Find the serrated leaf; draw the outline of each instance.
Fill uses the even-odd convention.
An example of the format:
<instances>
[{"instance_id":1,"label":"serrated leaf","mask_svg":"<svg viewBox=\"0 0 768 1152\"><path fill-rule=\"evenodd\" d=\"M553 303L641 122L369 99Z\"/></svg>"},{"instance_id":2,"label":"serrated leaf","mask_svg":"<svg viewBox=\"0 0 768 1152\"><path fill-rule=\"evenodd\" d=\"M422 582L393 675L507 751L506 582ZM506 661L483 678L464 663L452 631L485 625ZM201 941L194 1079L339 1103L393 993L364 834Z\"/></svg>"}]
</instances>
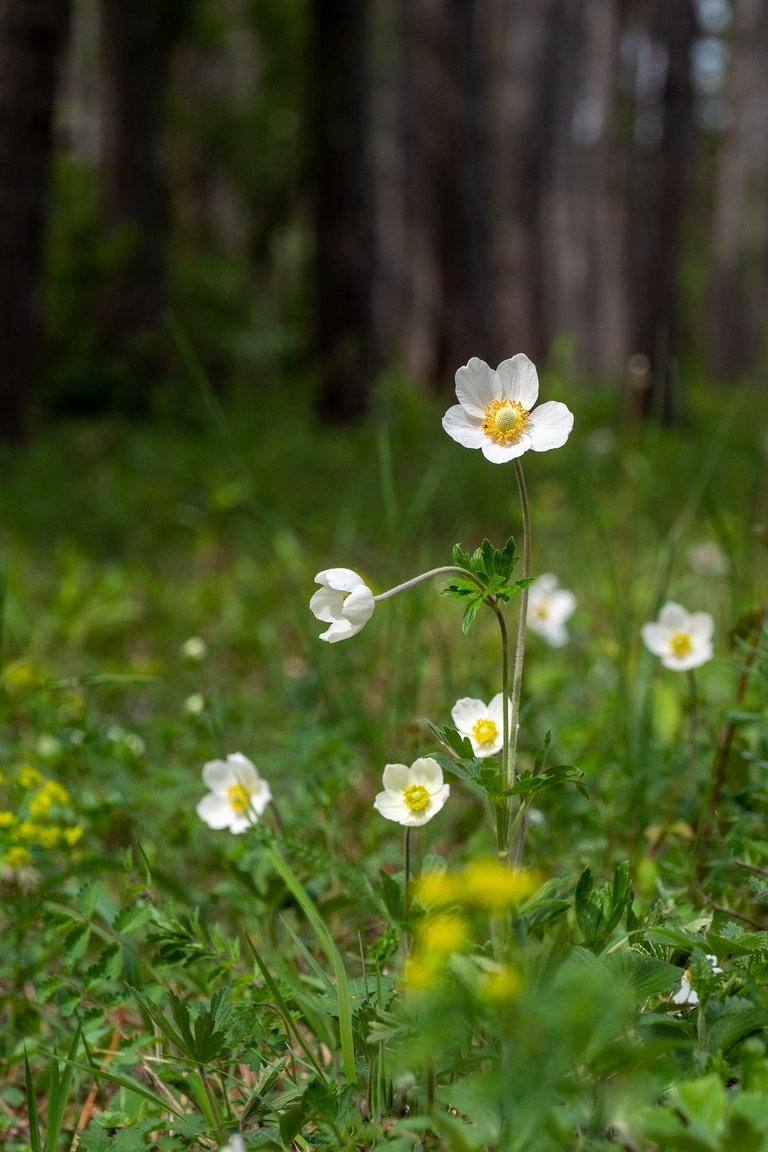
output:
<instances>
[{"instance_id":1,"label":"serrated leaf","mask_svg":"<svg viewBox=\"0 0 768 1152\"><path fill-rule=\"evenodd\" d=\"M476 617L482 602L480 599L469 603L466 607L463 616L461 626L462 632L466 635L471 627Z\"/></svg>"},{"instance_id":2,"label":"serrated leaf","mask_svg":"<svg viewBox=\"0 0 768 1152\"><path fill-rule=\"evenodd\" d=\"M115 932L122 934L126 934L142 926L152 918L152 910L144 903L140 902L136 904L122 907L113 921L112 927Z\"/></svg>"},{"instance_id":3,"label":"serrated leaf","mask_svg":"<svg viewBox=\"0 0 768 1152\"><path fill-rule=\"evenodd\" d=\"M103 886L100 881L96 880L82 885L78 891L76 897L76 903L78 908L85 917L90 918L94 912L99 899L103 893Z\"/></svg>"},{"instance_id":4,"label":"serrated leaf","mask_svg":"<svg viewBox=\"0 0 768 1152\"><path fill-rule=\"evenodd\" d=\"M65 958L70 963L81 957L86 950L90 937L91 927L86 921L72 925L65 935L62 946L62 950Z\"/></svg>"}]
</instances>

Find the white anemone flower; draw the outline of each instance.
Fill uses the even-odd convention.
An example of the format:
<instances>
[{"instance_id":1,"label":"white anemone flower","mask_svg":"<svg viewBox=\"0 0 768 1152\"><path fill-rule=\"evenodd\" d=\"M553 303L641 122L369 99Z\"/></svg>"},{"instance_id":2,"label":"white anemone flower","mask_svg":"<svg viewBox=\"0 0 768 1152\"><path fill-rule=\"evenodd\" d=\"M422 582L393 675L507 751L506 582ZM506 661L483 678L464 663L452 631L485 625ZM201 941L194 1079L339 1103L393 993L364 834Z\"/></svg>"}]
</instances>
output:
<instances>
[{"instance_id":1,"label":"white anemone flower","mask_svg":"<svg viewBox=\"0 0 768 1152\"><path fill-rule=\"evenodd\" d=\"M526 355L520 353L502 362L494 372L484 361L474 357L457 371L455 379L458 404L450 408L443 417L442 426L449 436L465 447L480 449L487 460L496 463L503 463L520 456L528 450L544 451L560 447L567 442L575 418L564 403L548 402L533 410L538 397L539 387L536 368Z\"/></svg>"},{"instance_id":2,"label":"white anemone flower","mask_svg":"<svg viewBox=\"0 0 768 1152\"><path fill-rule=\"evenodd\" d=\"M680 984L680 988L676 994L672 998L674 1003L681 1005L687 1004L696 1005L700 1002L698 994L692 985L692 973L690 969L686 969L683 973ZM713 954L706 954L706 958L710 965L713 973L722 973L722 968L717 965L717 957Z\"/></svg>"},{"instance_id":3,"label":"white anemone flower","mask_svg":"<svg viewBox=\"0 0 768 1152\"><path fill-rule=\"evenodd\" d=\"M198 802L196 809L198 816L211 828L216 830L227 829L234 834L240 834L257 822L272 798L268 783L262 778L252 761L238 751L227 756L226 760L213 760L205 763L202 771L203 781L211 791Z\"/></svg>"},{"instance_id":4,"label":"white anemone flower","mask_svg":"<svg viewBox=\"0 0 768 1152\"><path fill-rule=\"evenodd\" d=\"M358 574L348 568L333 568L322 571L315 576L315 582L322 586L312 595L309 606L316 618L331 626L320 635L320 639L333 643L353 636L360 631L371 617L375 605L373 593Z\"/></svg>"},{"instance_id":5,"label":"white anemone flower","mask_svg":"<svg viewBox=\"0 0 768 1152\"><path fill-rule=\"evenodd\" d=\"M424 825L443 807L450 793L450 786L444 783L442 771L437 761L431 757L422 757L414 761L410 768L402 764L389 764L385 767L382 781L384 790L377 794L374 801L374 807L384 818L407 827Z\"/></svg>"},{"instance_id":6,"label":"white anemone flower","mask_svg":"<svg viewBox=\"0 0 768 1152\"><path fill-rule=\"evenodd\" d=\"M503 743L503 693L497 693L487 705L481 700L467 697L459 699L451 711L452 719L459 733L470 740L475 756L481 758L496 754L501 750ZM507 701L510 716L511 718L511 702Z\"/></svg>"},{"instance_id":7,"label":"white anemone flower","mask_svg":"<svg viewBox=\"0 0 768 1152\"><path fill-rule=\"evenodd\" d=\"M713 617L707 612L690 613L676 602L668 602L661 610L657 621L643 624L641 633L644 644L653 654L661 658L663 666L672 670L683 671L690 670L703 664L712 658L714 623Z\"/></svg>"},{"instance_id":8,"label":"white anemone flower","mask_svg":"<svg viewBox=\"0 0 768 1152\"><path fill-rule=\"evenodd\" d=\"M557 577L549 572L537 578L528 590L527 624L530 629L541 636L551 647L561 647L568 643L569 636L565 624L575 610L576 598L572 592L558 587Z\"/></svg>"}]
</instances>

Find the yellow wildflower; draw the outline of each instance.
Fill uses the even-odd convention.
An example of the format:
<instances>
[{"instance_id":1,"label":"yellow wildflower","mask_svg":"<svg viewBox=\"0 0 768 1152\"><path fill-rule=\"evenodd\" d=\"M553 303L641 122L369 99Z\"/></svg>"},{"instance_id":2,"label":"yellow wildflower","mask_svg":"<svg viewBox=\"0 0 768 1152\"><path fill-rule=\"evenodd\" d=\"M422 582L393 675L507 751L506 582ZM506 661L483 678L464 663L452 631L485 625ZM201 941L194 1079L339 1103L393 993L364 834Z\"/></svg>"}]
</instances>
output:
<instances>
[{"instance_id":1,"label":"yellow wildflower","mask_svg":"<svg viewBox=\"0 0 768 1152\"><path fill-rule=\"evenodd\" d=\"M0 810L0 829L12 827L16 821L16 816L12 811L6 810Z\"/></svg>"},{"instance_id":2,"label":"yellow wildflower","mask_svg":"<svg viewBox=\"0 0 768 1152\"><path fill-rule=\"evenodd\" d=\"M59 842L60 830L56 825L44 824L30 820L24 820L19 824L15 834L18 840L43 847L54 847Z\"/></svg>"},{"instance_id":3,"label":"yellow wildflower","mask_svg":"<svg viewBox=\"0 0 768 1152\"><path fill-rule=\"evenodd\" d=\"M534 893L540 885L540 879L530 872L520 869L511 869L500 861L489 859L472 861L465 869L461 879L462 895L471 902L475 903L491 912L499 912L526 899Z\"/></svg>"},{"instance_id":4,"label":"yellow wildflower","mask_svg":"<svg viewBox=\"0 0 768 1152\"><path fill-rule=\"evenodd\" d=\"M419 902L424 906L429 906L449 903L456 899L457 893L457 887L456 880L446 872L433 871L422 874L418 881L416 892Z\"/></svg>"},{"instance_id":5,"label":"yellow wildflower","mask_svg":"<svg viewBox=\"0 0 768 1152\"><path fill-rule=\"evenodd\" d=\"M82 825L74 825L62 830L62 838L68 847L73 847L78 843L82 836L84 831Z\"/></svg>"},{"instance_id":6,"label":"yellow wildflower","mask_svg":"<svg viewBox=\"0 0 768 1152\"><path fill-rule=\"evenodd\" d=\"M494 1004L508 1003L517 999L522 989L522 979L520 974L507 966L500 965L494 970L490 971L484 976L480 991L483 999Z\"/></svg>"},{"instance_id":7,"label":"yellow wildflower","mask_svg":"<svg viewBox=\"0 0 768 1152\"><path fill-rule=\"evenodd\" d=\"M62 806L67 804L71 798L65 788L54 780L46 779L39 791L29 799L29 812L30 816L37 819L46 817L54 805Z\"/></svg>"},{"instance_id":8,"label":"yellow wildflower","mask_svg":"<svg viewBox=\"0 0 768 1152\"><path fill-rule=\"evenodd\" d=\"M30 790L39 786L44 780L43 774L36 768L29 764L23 764L17 769L18 780L23 788Z\"/></svg>"},{"instance_id":9,"label":"yellow wildflower","mask_svg":"<svg viewBox=\"0 0 768 1152\"><path fill-rule=\"evenodd\" d=\"M21 846L14 846L9 849L2 858L2 862L8 867L12 869L19 869L24 867L30 863L30 855L27 849Z\"/></svg>"},{"instance_id":10,"label":"yellow wildflower","mask_svg":"<svg viewBox=\"0 0 768 1152\"><path fill-rule=\"evenodd\" d=\"M443 958L449 953L462 947L466 941L466 925L460 917L449 914L440 914L425 920L419 931L418 938L419 949L423 949L431 956Z\"/></svg>"}]
</instances>

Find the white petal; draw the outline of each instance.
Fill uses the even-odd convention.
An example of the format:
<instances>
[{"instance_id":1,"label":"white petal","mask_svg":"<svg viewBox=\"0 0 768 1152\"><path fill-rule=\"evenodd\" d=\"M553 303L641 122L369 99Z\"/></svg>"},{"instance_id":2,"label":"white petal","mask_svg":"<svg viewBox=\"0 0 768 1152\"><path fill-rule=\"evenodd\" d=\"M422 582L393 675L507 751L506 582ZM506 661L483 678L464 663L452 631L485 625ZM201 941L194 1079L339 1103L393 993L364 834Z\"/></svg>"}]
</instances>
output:
<instances>
[{"instance_id":1,"label":"white petal","mask_svg":"<svg viewBox=\"0 0 768 1152\"><path fill-rule=\"evenodd\" d=\"M496 370L502 386L504 396L509 399L519 401L525 409L530 410L535 404L538 397L539 387L537 372L535 366L526 355L520 353L501 363Z\"/></svg>"},{"instance_id":2,"label":"white petal","mask_svg":"<svg viewBox=\"0 0 768 1152\"><path fill-rule=\"evenodd\" d=\"M531 446L534 451L544 451L561 447L567 440L574 425L574 417L566 405L560 402L552 401L541 405L532 412L527 422L527 430L531 437Z\"/></svg>"},{"instance_id":3,"label":"white petal","mask_svg":"<svg viewBox=\"0 0 768 1152\"><path fill-rule=\"evenodd\" d=\"M311 598L309 604L310 609L317 619L330 623L340 618L343 600L343 594L329 587L322 587L315 592Z\"/></svg>"},{"instance_id":4,"label":"white petal","mask_svg":"<svg viewBox=\"0 0 768 1152\"><path fill-rule=\"evenodd\" d=\"M690 620L690 615L685 608L675 602L667 602L662 608L659 614L658 619L659 624L672 632L683 631L688 631Z\"/></svg>"},{"instance_id":5,"label":"white petal","mask_svg":"<svg viewBox=\"0 0 768 1152\"><path fill-rule=\"evenodd\" d=\"M482 446L482 452L485 458L494 463L505 463L520 456L532 446L532 438L524 432L519 442L513 445L500 445L487 438Z\"/></svg>"},{"instance_id":6,"label":"white petal","mask_svg":"<svg viewBox=\"0 0 768 1152\"><path fill-rule=\"evenodd\" d=\"M240 752L227 755L227 762L230 766L237 781L250 789L258 786L261 781L260 775L256 767L250 759Z\"/></svg>"},{"instance_id":7,"label":"white petal","mask_svg":"<svg viewBox=\"0 0 768 1152\"><path fill-rule=\"evenodd\" d=\"M481 447L487 438L480 424L480 420L469 415L467 411L460 405L455 405L446 412L442 420L442 426L448 435L463 446L475 449Z\"/></svg>"},{"instance_id":8,"label":"white petal","mask_svg":"<svg viewBox=\"0 0 768 1152\"><path fill-rule=\"evenodd\" d=\"M333 621L327 630L319 635L319 638L328 642L333 643L349 638L357 633L359 629L355 627L348 621L344 619Z\"/></svg>"},{"instance_id":9,"label":"white petal","mask_svg":"<svg viewBox=\"0 0 768 1152\"><path fill-rule=\"evenodd\" d=\"M503 724L504 707L503 706L504 695L500 692L495 695L489 703L487 715L492 719L501 731ZM507 702L508 716L510 720L512 715L511 702L508 698Z\"/></svg>"},{"instance_id":10,"label":"white petal","mask_svg":"<svg viewBox=\"0 0 768 1152\"><path fill-rule=\"evenodd\" d=\"M384 769L382 781L384 789L392 792L401 793L409 786L413 783L413 779L411 769L402 764L387 764Z\"/></svg>"},{"instance_id":11,"label":"white petal","mask_svg":"<svg viewBox=\"0 0 768 1152\"><path fill-rule=\"evenodd\" d=\"M484 702L478 699L470 698L461 698L456 702L450 714L456 727L462 734L469 735L475 723L479 720L487 716L487 708Z\"/></svg>"},{"instance_id":12,"label":"white petal","mask_svg":"<svg viewBox=\"0 0 768 1152\"><path fill-rule=\"evenodd\" d=\"M550 599L550 609L551 617L560 624L564 623L573 613L576 607L576 597L571 591L564 589L558 589L552 592Z\"/></svg>"},{"instance_id":13,"label":"white petal","mask_svg":"<svg viewBox=\"0 0 768 1152\"><path fill-rule=\"evenodd\" d=\"M266 781L260 780L257 786L251 791L250 798L251 809L259 816L263 814L271 800L272 796L270 788Z\"/></svg>"},{"instance_id":14,"label":"white petal","mask_svg":"<svg viewBox=\"0 0 768 1152\"><path fill-rule=\"evenodd\" d=\"M361 584L350 593L342 603L342 614L357 630L361 629L370 618L375 608L373 593L365 584Z\"/></svg>"},{"instance_id":15,"label":"white petal","mask_svg":"<svg viewBox=\"0 0 768 1152\"><path fill-rule=\"evenodd\" d=\"M669 652L669 646L670 634L668 628L656 622L651 622L643 625L641 629L641 636L645 645L651 653L659 657L665 657Z\"/></svg>"},{"instance_id":16,"label":"white petal","mask_svg":"<svg viewBox=\"0 0 768 1152\"><path fill-rule=\"evenodd\" d=\"M362 577L357 573L347 568L334 568L318 573L315 578L316 582L330 587L341 592L351 592L356 588L364 584Z\"/></svg>"},{"instance_id":17,"label":"white petal","mask_svg":"<svg viewBox=\"0 0 768 1152\"><path fill-rule=\"evenodd\" d=\"M233 810L224 797L209 792L199 802L196 807L197 814L206 825L215 830L220 830L228 827L233 815Z\"/></svg>"},{"instance_id":18,"label":"white petal","mask_svg":"<svg viewBox=\"0 0 768 1152\"><path fill-rule=\"evenodd\" d=\"M455 378L457 398L460 404L470 415L482 418L487 407L493 400L502 398L501 384L497 375L484 361L473 356L466 365L458 369Z\"/></svg>"},{"instance_id":19,"label":"white petal","mask_svg":"<svg viewBox=\"0 0 768 1152\"><path fill-rule=\"evenodd\" d=\"M557 588L558 580L554 574L550 573L545 573L536 578L535 583L529 587L529 603L531 597L535 594L552 592Z\"/></svg>"},{"instance_id":20,"label":"white petal","mask_svg":"<svg viewBox=\"0 0 768 1152\"><path fill-rule=\"evenodd\" d=\"M412 778L415 783L425 785L430 794L443 787L443 777L442 770L438 762L433 757L422 757L414 761L411 767Z\"/></svg>"},{"instance_id":21,"label":"white petal","mask_svg":"<svg viewBox=\"0 0 768 1152\"><path fill-rule=\"evenodd\" d=\"M689 630L692 636L698 640L705 641L710 641L714 632L714 620L710 613L704 612L696 612L690 615L689 626Z\"/></svg>"},{"instance_id":22,"label":"white petal","mask_svg":"<svg viewBox=\"0 0 768 1152\"><path fill-rule=\"evenodd\" d=\"M207 787L213 792L224 794L229 787L236 783L232 767L226 760L217 759L205 763L202 770L202 778Z\"/></svg>"},{"instance_id":23,"label":"white petal","mask_svg":"<svg viewBox=\"0 0 768 1152\"><path fill-rule=\"evenodd\" d=\"M374 807L385 819L403 824L407 821L410 811L401 796L397 796L390 791L384 791L377 794L373 803Z\"/></svg>"},{"instance_id":24,"label":"white petal","mask_svg":"<svg viewBox=\"0 0 768 1152\"><path fill-rule=\"evenodd\" d=\"M713 650L711 644L694 646L690 652L683 656L676 656L668 652L662 659L663 666L669 669L677 671L689 671L709 661L713 656Z\"/></svg>"}]
</instances>

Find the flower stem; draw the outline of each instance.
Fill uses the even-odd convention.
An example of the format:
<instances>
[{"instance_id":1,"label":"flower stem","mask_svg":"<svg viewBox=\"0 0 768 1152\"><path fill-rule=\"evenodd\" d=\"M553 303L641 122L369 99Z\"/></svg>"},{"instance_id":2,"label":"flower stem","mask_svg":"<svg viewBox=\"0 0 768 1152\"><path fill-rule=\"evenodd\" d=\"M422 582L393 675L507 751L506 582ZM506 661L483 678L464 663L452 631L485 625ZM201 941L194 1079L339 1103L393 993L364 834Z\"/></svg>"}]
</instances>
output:
<instances>
[{"instance_id":1,"label":"flower stem","mask_svg":"<svg viewBox=\"0 0 768 1152\"><path fill-rule=\"evenodd\" d=\"M509 644L507 627L503 612L498 603L494 602L491 606L498 620L501 635L502 657L502 686L503 708L502 731L502 751L501 764L503 781L506 788L510 787L515 783L510 754L510 715L509 700L510 696L509 673ZM510 801L506 799L496 805L497 839L497 851L501 859L509 859L509 823Z\"/></svg>"},{"instance_id":2,"label":"flower stem","mask_svg":"<svg viewBox=\"0 0 768 1152\"><path fill-rule=\"evenodd\" d=\"M404 837L404 872L403 895L403 919L405 924L404 937L404 945L406 957L410 950L410 936L408 928L408 923L410 900L411 849L411 827L406 825Z\"/></svg>"},{"instance_id":3,"label":"flower stem","mask_svg":"<svg viewBox=\"0 0 768 1152\"><path fill-rule=\"evenodd\" d=\"M689 701L689 729L690 785L692 794L695 798L697 793L696 782L697 750L697 742L696 738L697 728L697 697L695 671L689 668L688 673Z\"/></svg>"},{"instance_id":4,"label":"flower stem","mask_svg":"<svg viewBox=\"0 0 768 1152\"><path fill-rule=\"evenodd\" d=\"M528 585L520 591L520 607L512 686L511 701L510 735L507 772L511 785L516 780L517 747L522 679L525 645L528 598ZM522 575L526 580L530 574L531 532L529 509L526 488L522 466L518 458L514 462L520 499L523 531L522 564ZM514 863L519 864L522 858L525 838L525 822L523 817L519 822L514 853ZM507 709L507 700L505 695L505 717Z\"/></svg>"},{"instance_id":5,"label":"flower stem","mask_svg":"<svg viewBox=\"0 0 768 1152\"><path fill-rule=\"evenodd\" d=\"M459 575L474 582L480 588L484 590L484 585L472 572L459 566L450 565L436 568L428 571L410 579L374 597L374 602L377 603L393 597L399 593L407 590L429 579L444 575Z\"/></svg>"}]
</instances>

